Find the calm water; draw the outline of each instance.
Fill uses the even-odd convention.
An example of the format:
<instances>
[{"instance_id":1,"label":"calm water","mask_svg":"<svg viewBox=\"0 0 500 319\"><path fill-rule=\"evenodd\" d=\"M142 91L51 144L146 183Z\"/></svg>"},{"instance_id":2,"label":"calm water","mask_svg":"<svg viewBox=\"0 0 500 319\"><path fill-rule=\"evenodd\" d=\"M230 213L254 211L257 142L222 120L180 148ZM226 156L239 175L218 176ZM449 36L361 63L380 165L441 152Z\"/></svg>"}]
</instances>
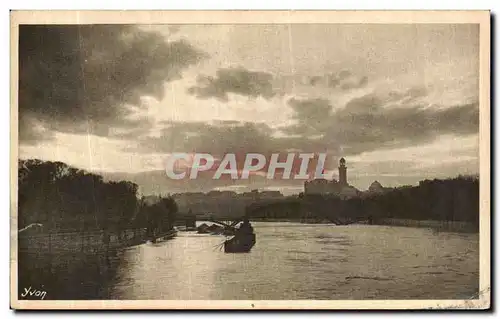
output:
<instances>
[{"instance_id":1,"label":"calm water","mask_svg":"<svg viewBox=\"0 0 500 319\"><path fill-rule=\"evenodd\" d=\"M290 223L253 223L257 237L257 243L249 254L227 254L215 247L225 239L221 236L205 235L188 232L180 232L178 238L158 244L147 244L134 247L126 251L118 272L117 281L110 290L111 299L192 299L196 300L219 299L273 300L288 299L438 299L468 298L478 292L479 271L478 248L479 234L437 233L429 229L400 227L359 225L339 226Z\"/></svg>"}]
</instances>

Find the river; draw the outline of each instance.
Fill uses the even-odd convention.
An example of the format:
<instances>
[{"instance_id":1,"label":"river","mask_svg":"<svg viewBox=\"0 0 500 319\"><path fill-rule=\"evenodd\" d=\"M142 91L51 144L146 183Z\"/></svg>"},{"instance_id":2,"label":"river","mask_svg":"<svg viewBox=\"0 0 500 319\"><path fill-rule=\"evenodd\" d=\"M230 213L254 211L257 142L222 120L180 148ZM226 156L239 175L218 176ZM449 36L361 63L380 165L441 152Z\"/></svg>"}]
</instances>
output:
<instances>
[{"instance_id":1,"label":"river","mask_svg":"<svg viewBox=\"0 0 500 319\"><path fill-rule=\"evenodd\" d=\"M249 254L226 254L216 246L225 238L219 236L182 232L175 239L156 244L149 243L127 249L123 254L116 277L108 291L110 299L142 300L149 299L178 300L272 300L311 299L322 300L359 299L462 299L471 297L479 291L479 234L437 232L430 229L388 226L360 225L337 226L317 224L253 222L258 242Z\"/></svg>"}]
</instances>

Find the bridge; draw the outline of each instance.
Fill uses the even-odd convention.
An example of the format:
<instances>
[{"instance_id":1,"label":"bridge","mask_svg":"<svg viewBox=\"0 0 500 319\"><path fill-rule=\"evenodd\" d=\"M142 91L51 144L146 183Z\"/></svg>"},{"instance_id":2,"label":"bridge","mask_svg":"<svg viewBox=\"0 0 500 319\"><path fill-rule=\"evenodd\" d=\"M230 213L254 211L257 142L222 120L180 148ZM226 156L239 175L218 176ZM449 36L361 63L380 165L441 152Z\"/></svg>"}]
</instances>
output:
<instances>
[{"instance_id":1,"label":"bridge","mask_svg":"<svg viewBox=\"0 0 500 319\"><path fill-rule=\"evenodd\" d=\"M209 212L197 213L194 219L214 222L221 221L223 226L235 226L246 216L251 220L256 221L260 220L264 221L269 220L294 220L311 223L328 221L337 225L345 225L364 221L371 222L374 218L385 217L377 213L373 206L367 204L367 199L354 198L349 200L343 200L334 196L307 195L299 197L289 197L282 199L261 200L247 205L240 215L226 215L222 213ZM184 217L179 216L178 225L184 224Z\"/></svg>"},{"instance_id":2,"label":"bridge","mask_svg":"<svg viewBox=\"0 0 500 319\"><path fill-rule=\"evenodd\" d=\"M302 222L315 222L328 221L337 225L345 225L365 221L371 222L375 216L373 211L366 205L362 205L361 200L357 199L346 201L336 197L314 196L304 196L306 197L289 198L278 200L259 201L246 206L245 215L252 220L287 219L299 220ZM231 218L226 218L226 220L231 220Z\"/></svg>"}]
</instances>

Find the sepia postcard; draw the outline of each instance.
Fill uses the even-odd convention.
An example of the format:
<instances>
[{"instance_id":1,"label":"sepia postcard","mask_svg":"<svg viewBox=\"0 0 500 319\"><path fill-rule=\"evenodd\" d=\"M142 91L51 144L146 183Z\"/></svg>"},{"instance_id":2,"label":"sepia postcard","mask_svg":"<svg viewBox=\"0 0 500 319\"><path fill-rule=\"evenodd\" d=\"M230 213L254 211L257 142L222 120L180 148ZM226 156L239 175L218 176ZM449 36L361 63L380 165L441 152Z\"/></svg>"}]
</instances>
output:
<instances>
[{"instance_id":1,"label":"sepia postcard","mask_svg":"<svg viewBox=\"0 0 500 319\"><path fill-rule=\"evenodd\" d=\"M388 309L490 309L490 11L11 11L11 307L15 309Z\"/></svg>"}]
</instances>

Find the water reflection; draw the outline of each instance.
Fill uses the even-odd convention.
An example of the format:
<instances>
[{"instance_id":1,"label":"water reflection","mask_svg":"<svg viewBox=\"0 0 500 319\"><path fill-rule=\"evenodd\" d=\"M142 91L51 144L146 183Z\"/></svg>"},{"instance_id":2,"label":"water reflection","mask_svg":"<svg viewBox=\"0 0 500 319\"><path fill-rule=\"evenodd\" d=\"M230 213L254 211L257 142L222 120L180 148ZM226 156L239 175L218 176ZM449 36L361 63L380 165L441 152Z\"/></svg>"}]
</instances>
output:
<instances>
[{"instance_id":1,"label":"water reflection","mask_svg":"<svg viewBox=\"0 0 500 319\"><path fill-rule=\"evenodd\" d=\"M131 248L125 252L110 297L114 299L162 299L166 300L249 299L271 300L288 299L444 299L463 298L477 293L479 279L478 234L437 233L427 229L415 228L354 225L347 226L309 225L290 223L254 223L257 243L249 254L226 254L216 247L225 238L218 236L181 232L176 239L157 244L147 244Z\"/></svg>"}]
</instances>

